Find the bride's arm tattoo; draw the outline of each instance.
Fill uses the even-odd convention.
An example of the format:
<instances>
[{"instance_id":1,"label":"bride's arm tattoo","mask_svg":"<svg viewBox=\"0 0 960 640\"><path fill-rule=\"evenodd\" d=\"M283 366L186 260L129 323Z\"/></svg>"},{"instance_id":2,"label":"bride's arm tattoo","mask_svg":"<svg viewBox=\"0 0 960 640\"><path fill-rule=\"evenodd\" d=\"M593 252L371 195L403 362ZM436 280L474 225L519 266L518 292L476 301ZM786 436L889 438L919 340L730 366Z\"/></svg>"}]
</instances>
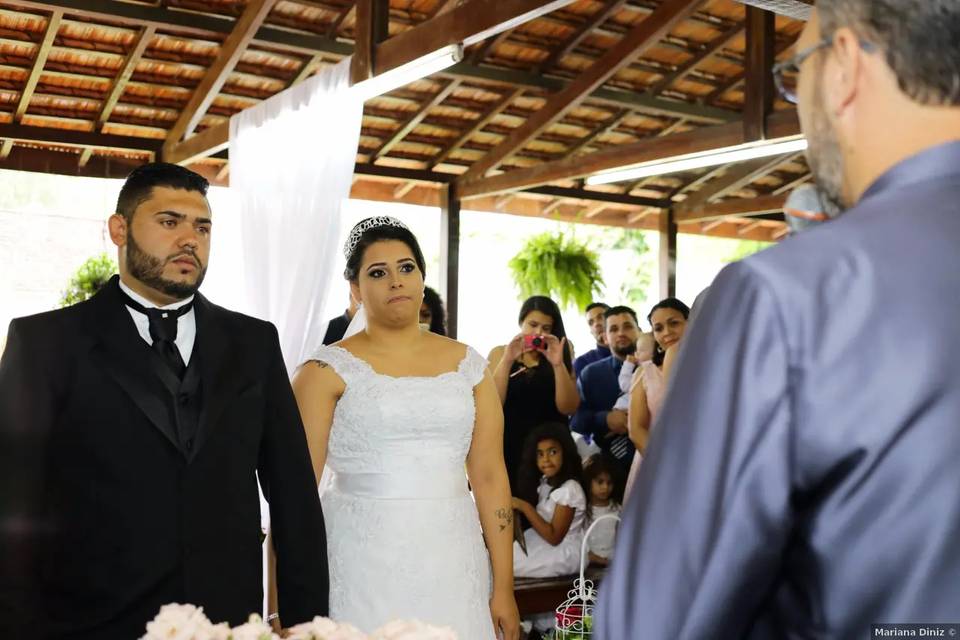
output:
<instances>
[{"instance_id":1,"label":"bride's arm tattoo","mask_svg":"<svg viewBox=\"0 0 960 640\"><path fill-rule=\"evenodd\" d=\"M499 530L502 531L513 524L513 511L510 509L500 508L495 513L499 522Z\"/></svg>"},{"instance_id":2,"label":"bride's arm tattoo","mask_svg":"<svg viewBox=\"0 0 960 640\"><path fill-rule=\"evenodd\" d=\"M320 360L314 360L313 362L317 364L320 368L329 368L330 365L324 361Z\"/></svg>"}]
</instances>

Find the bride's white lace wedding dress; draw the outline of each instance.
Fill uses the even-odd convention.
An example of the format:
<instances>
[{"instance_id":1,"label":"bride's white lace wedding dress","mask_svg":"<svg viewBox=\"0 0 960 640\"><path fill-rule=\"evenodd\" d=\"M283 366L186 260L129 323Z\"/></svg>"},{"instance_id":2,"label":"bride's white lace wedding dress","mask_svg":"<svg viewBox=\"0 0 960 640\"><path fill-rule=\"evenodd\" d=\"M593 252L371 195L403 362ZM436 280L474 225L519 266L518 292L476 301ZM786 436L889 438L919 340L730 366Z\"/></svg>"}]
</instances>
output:
<instances>
[{"instance_id":1,"label":"bride's white lace wedding dress","mask_svg":"<svg viewBox=\"0 0 960 640\"><path fill-rule=\"evenodd\" d=\"M326 522L330 576L330 614L334 620L351 623L368 633L389 620L414 617L428 623L454 627L460 640L492 640L495 636L489 608L491 582L489 558L484 544L477 508L467 488L465 461L471 443L475 418L474 388L483 377L487 361L470 347L457 370L433 377L393 377L377 373L370 365L341 347L321 347L311 359L328 363L347 386L337 404L330 434L326 464L335 473L331 488L323 495L322 504Z\"/></svg>"}]
</instances>

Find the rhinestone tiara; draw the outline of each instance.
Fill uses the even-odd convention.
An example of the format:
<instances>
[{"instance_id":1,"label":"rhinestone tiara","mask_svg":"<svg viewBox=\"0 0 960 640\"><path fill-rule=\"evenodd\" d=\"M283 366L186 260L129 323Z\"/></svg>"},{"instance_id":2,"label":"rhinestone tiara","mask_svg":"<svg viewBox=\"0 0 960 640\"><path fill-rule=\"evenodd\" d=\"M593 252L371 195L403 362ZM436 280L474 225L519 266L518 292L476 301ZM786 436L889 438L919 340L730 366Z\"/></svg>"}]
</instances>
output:
<instances>
[{"instance_id":1,"label":"rhinestone tiara","mask_svg":"<svg viewBox=\"0 0 960 640\"><path fill-rule=\"evenodd\" d=\"M364 233L372 229L385 226L391 226L400 228L410 231L407 226L397 219L389 216L375 216L361 221L352 229L344 246L343 250L345 258L349 261L351 256Z\"/></svg>"}]
</instances>

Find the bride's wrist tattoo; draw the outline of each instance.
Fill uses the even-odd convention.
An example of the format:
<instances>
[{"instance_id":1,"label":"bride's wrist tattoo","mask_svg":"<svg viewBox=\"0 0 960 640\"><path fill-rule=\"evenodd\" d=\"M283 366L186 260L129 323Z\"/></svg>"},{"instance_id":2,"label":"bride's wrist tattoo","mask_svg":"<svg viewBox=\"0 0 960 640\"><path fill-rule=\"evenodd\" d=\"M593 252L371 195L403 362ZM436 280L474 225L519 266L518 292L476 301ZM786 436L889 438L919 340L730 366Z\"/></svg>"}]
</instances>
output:
<instances>
[{"instance_id":1,"label":"bride's wrist tattoo","mask_svg":"<svg viewBox=\"0 0 960 640\"><path fill-rule=\"evenodd\" d=\"M502 531L513 524L513 513L512 509L500 508L495 513L499 521L499 530Z\"/></svg>"}]
</instances>

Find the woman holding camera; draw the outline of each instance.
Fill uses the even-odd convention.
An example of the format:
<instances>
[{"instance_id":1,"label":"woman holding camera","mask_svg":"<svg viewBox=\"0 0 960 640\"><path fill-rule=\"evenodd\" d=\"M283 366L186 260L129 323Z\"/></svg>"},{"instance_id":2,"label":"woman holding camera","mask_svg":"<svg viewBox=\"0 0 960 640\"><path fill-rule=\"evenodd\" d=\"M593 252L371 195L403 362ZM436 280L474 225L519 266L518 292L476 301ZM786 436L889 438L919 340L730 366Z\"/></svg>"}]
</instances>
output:
<instances>
[{"instance_id":1,"label":"woman holding camera","mask_svg":"<svg viewBox=\"0 0 960 640\"><path fill-rule=\"evenodd\" d=\"M528 434L541 424L551 422L566 422L568 417L576 412L580 401L572 367L572 349L567 342L560 310L553 300L544 296L533 296L523 303L519 316L520 333L512 338L507 345L495 347L487 358L494 372L494 380L504 409L504 456L512 490L516 492L516 478L523 445Z\"/></svg>"}]
</instances>

